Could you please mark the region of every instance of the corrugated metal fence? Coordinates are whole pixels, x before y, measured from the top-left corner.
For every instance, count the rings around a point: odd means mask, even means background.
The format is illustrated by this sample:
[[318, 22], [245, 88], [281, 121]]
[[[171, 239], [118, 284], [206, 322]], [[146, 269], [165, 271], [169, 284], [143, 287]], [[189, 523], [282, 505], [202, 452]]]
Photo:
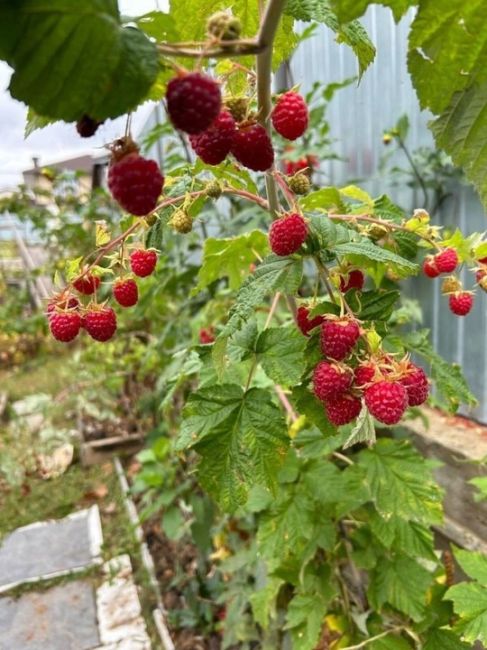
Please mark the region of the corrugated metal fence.
[[[408, 29], [414, 15], [412, 11], [397, 25], [393, 22], [391, 11], [382, 7], [374, 6], [369, 9], [363, 21], [365, 27], [377, 47], [377, 60], [364, 75], [358, 87], [353, 85], [339, 91], [331, 102], [327, 115], [331, 128], [331, 136], [336, 139], [334, 148], [345, 161], [326, 161], [323, 166], [327, 183], [337, 185], [347, 183], [352, 179], [361, 179], [361, 184], [375, 196], [385, 192], [402, 207], [422, 207], [420, 198], [409, 187], [399, 188], [388, 186], [385, 178], [379, 178], [379, 163], [384, 151], [382, 140], [383, 131], [393, 126], [401, 115], [407, 113], [410, 123], [410, 131], [407, 139], [408, 147], [413, 150], [420, 146], [434, 146], [432, 137], [426, 126], [431, 116], [421, 111], [407, 71], [406, 58]], [[440, 295], [440, 282], [422, 279], [410, 284], [411, 297], [420, 299], [424, 313], [424, 325], [432, 329], [432, 341], [437, 351], [449, 361], [461, 365], [473, 391], [479, 399], [479, 406], [471, 415], [487, 423], [487, 346], [486, 342], [487, 308], [487, 295], [478, 295], [474, 309], [465, 319], [454, 317], [448, 309], [447, 300]], [[331, 31], [323, 27], [312, 38], [301, 45], [291, 64], [291, 70], [295, 81], [299, 81], [303, 90], [308, 91], [315, 79], [327, 83], [344, 80], [357, 74], [357, 63], [354, 55], [346, 46], [337, 44]], [[443, 205], [439, 221], [442, 225], [461, 228], [464, 233], [483, 231], [487, 226], [484, 210], [472, 189], [459, 184], [453, 187], [453, 198]], [[463, 272], [465, 286], [472, 286], [472, 274]], [[407, 166], [403, 158], [402, 166]]]

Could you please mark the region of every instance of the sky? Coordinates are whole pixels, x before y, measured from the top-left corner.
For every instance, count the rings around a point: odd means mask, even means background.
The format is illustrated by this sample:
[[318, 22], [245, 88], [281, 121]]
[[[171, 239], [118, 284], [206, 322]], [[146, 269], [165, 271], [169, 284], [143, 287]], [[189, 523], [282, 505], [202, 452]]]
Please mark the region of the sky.
[[[56, 124], [34, 132], [28, 139], [24, 139], [24, 131], [27, 109], [25, 105], [11, 98], [7, 90], [11, 74], [11, 70], [4, 62], [0, 62], [0, 190], [14, 188], [22, 179], [22, 171], [32, 167], [32, 157], [40, 157], [40, 164], [45, 165], [60, 159], [91, 152], [117, 137], [123, 129], [125, 124], [124, 118], [106, 123], [100, 127], [96, 135], [88, 141], [81, 139], [76, 132], [74, 125]], [[121, 13], [128, 15], [140, 15], [158, 8], [165, 9], [166, 0], [118, 0]], [[148, 111], [144, 109], [144, 114]]]

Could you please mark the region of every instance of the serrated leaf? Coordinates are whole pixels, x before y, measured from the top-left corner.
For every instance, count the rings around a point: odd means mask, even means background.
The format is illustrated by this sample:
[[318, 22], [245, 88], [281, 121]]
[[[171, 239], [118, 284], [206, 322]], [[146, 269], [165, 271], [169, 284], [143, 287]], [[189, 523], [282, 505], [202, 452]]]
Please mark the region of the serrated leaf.
[[382, 247], [375, 245], [368, 241], [362, 241], [360, 242], [351, 242], [340, 244], [334, 247], [334, 252], [338, 255], [356, 255], [364, 257], [368, 259], [386, 264], [390, 264], [403, 269], [411, 273], [416, 273], [418, 269], [418, 265]]
[[436, 562], [437, 560], [434, 550], [434, 543], [432, 531], [426, 526], [414, 521], [402, 519], [399, 517], [393, 516], [386, 519], [375, 512], [369, 516], [369, 524], [373, 533], [380, 543], [389, 549], [391, 547], [411, 557], [422, 557]]
[[380, 320], [385, 321], [389, 319], [393, 311], [395, 305], [400, 296], [400, 292], [395, 290], [390, 291], [378, 291], [362, 292], [360, 299], [361, 308], [357, 315], [360, 320]]
[[425, 460], [405, 441], [384, 440], [378, 441], [374, 448], [362, 451], [359, 456], [359, 466], [365, 469], [367, 483], [375, 505], [380, 514], [386, 519], [394, 515], [407, 519], [409, 518], [426, 523], [440, 522], [442, 517], [441, 503], [442, 499], [442, 494], [440, 489], [433, 479], [431, 469]]
[[391, 201], [391, 199], [386, 195], [382, 195], [373, 200], [373, 214], [383, 219], [392, 221], [396, 223], [400, 223], [404, 217], [404, 210]]
[[69, 282], [78, 276], [80, 272], [81, 264], [83, 257], [78, 257], [78, 258], [66, 261], [64, 273], [65, 271], [66, 278], [68, 282]]
[[311, 392], [306, 386], [295, 386], [292, 392], [291, 399], [298, 413], [305, 415], [308, 421], [315, 425], [323, 434], [330, 435], [336, 433], [336, 428], [331, 424], [327, 418], [322, 404]]
[[471, 643], [478, 641], [486, 645], [487, 641], [487, 588], [477, 583], [461, 583], [450, 588], [445, 595], [445, 599], [453, 601], [454, 612], [461, 617], [460, 621], [455, 626], [461, 633], [462, 638]]
[[424, 616], [426, 609], [426, 593], [433, 580], [432, 575], [424, 568], [412, 559], [399, 556], [391, 560], [384, 557], [377, 565], [371, 576], [371, 580], [368, 592], [373, 607], [379, 609], [387, 603], [399, 611], [409, 616], [415, 621], [419, 621]]
[[314, 594], [299, 594], [294, 597], [289, 604], [287, 614], [287, 620], [286, 629], [290, 629], [293, 642], [293, 650], [314, 650], [318, 642], [324, 622], [324, 618], [326, 614], [328, 601]]
[[111, 237], [107, 225], [105, 221], [97, 221], [95, 231], [95, 244], [97, 248], [103, 246], [110, 241]]
[[366, 191], [359, 187], [355, 185], [349, 185], [339, 189], [340, 194], [346, 197], [359, 201], [370, 208], [371, 211], [374, 206], [374, 201], [370, 195]]
[[460, 549], [456, 549], [454, 554], [456, 559], [465, 573], [471, 578], [477, 581], [484, 586], [487, 586], [487, 556], [480, 552], [469, 551]]
[[245, 280], [237, 295], [229, 315], [229, 319], [222, 332], [221, 336], [228, 336], [240, 329], [245, 322], [254, 312], [255, 307], [261, 303], [267, 295], [277, 291], [294, 295], [301, 283], [303, 270], [303, 263], [301, 258], [287, 257], [279, 257], [275, 255], [270, 255], [258, 266], [254, 273]]
[[249, 598], [255, 620], [264, 630], [268, 628], [270, 616], [275, 617], [276, 609], [276, 598], [280, 588], [285, 582], [279, 578], [271, 577], [267, 580], [265, 587], [251, 594]]
[[451, 630], [447, 629], [435, 629], [428, 631], [423, 649], [424, 650], [468, 650], [471, 646], [461, 641], [459, 637]]
[[274, 381], [285, 386], [291, 386], [299, 382], [306, 367], [306, 359], [304, 353], [306, 346], [306, 340], [294, 324], [286, 327], [270, 328], [262, 331], [257, 340], [256, 351], [262, 367], [268, 376]]
[[202, 456], [198, 467], [201, 483], [225, 510], [233, 511], [247, 500], [248, 492], [252, 485], [259, 484], [272, 488], [276, 485], [278, 471], [284, 460], [289, 441], [283, 417], [280, 410], [271, 400], [267, 392], [261, 389], [253, 388], [244, 393], [240, 386], [231, 384], [204, 388], [191, 395], [183, 412], [183, 420], [176, 448], [181, 449], [191, 446]]
[[330, 2], [332, 7], [336, 12], [338, 17], [341, 22], [348, 22], [363, 15], [370, 4], [379, 4], [391, 8], [396, 22], [398, 22], [410, 6], [417, 4], [419, 0], [332, 0]]
[[374, 421], [368, 410], [364, 405], [349, 436], [343, 445], [343, 449], [346, 449], [358, 443], [363, 442], [370, 446], [374, 444], [376, 440]]
[[368, 36], [366, 31], [358, 21], [354, 21], [348, 24], [340, 24], [335, 14], [331, 9], [328, 0], [288, 0], [285, 11], [288, 14], [299, 20], [322, 22], [335, 32], [337, 42], [346, 44], [351, 48], [357, 57], [359, 65], [360, 77], [375, 58], [375, 48]]
[[[11, 3], [0, 8], [0, 54], [14, 69], [9, 88], [13, 97], [27, 103], [40, 116], [68, 121], [76, 121], [84, 115], [100, 120], [121, 115], [135, 108], [149, 90], [157, 75], [159, 67], [156, 46], [140, 31], [132, 27], [122, 27], [116, 4], [111, 0], [86, 0], [82, 3], [68, 3], [64, 0], [51, 0], [48, 5], [42, 0], [16, 3], [15, 9]], [[30, 56], [34, 45], [36, 56]]]
[[264, 256], [270, 251], [266, 235], [261, 231], [255, 230], [233, 238], [223, 239], [209, 238], [205, 240], [202, 263], [198, 275], [198, 284], [192, 291], [193, 296], [215, 281], [224, 277], [228, 277], [230, 288], [234, 290], [239, 288], [244, 278], [249, 275], [249, 266], [259, 258]]
[[46, 127], [56, 122], [56, 120], [54, 119], [38, 115], [32, 108], [29, 108], [27, 114], [25, 127], [24, 132], [25, 139], [35, 131]]

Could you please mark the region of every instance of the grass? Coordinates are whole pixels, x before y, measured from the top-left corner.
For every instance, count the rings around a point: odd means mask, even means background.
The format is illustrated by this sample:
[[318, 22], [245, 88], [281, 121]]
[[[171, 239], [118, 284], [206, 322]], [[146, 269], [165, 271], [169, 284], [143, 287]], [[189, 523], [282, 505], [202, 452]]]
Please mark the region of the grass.
[[71, 378], [67, 365], [68, 358], [65, 352], [57, 355], [42, 355], [17, 368], [9, 370], [0, 371], [0, 383], [2, 390], [8, 393], [10, 402], [17, 400], [36, 393], [47, 393], [54, 396], [64, 389]]

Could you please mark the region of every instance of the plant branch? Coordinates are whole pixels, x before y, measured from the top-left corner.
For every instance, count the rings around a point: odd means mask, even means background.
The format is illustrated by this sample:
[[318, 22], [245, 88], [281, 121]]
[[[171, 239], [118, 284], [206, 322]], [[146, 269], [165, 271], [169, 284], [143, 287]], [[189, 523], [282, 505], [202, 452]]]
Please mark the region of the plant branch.
[[418, 183], [421, 188], [423, 194], [424, 204], [424, 209], [427, 209], [429, 201], [429, 199], [426, 186], [422, 177], [407, 147], [405, 143], [402, 138], [398, 136], [397, 138], [396, 138], [400, 148], [405, 155], [410, 165], [414, 175]]
[[397, 628], [392, 628], [372, 637], [369, 638], [363, 641], [358, 644], [351, 646], [347, 646], [342, 650], [359, 650], [369, 644], [390, 634], [398, 632], [403, 631], [404, 627], [395, 627]]

